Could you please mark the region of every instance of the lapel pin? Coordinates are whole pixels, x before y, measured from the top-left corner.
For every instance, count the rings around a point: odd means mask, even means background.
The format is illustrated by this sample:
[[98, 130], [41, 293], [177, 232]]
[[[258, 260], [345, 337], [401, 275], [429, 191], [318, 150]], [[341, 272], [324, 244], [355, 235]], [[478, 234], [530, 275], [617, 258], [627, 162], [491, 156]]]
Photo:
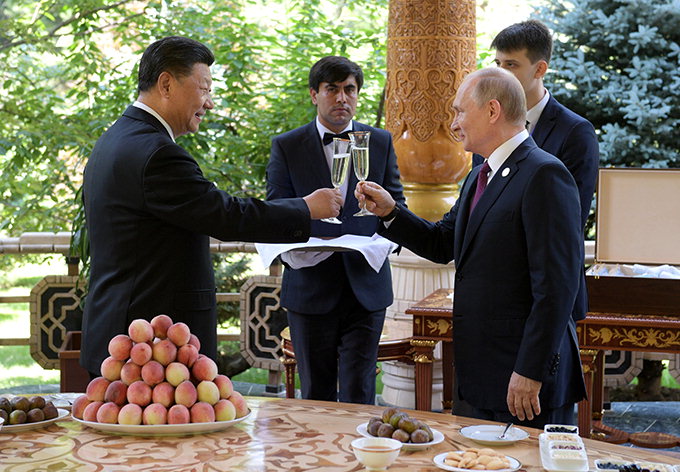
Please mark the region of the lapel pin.
[[509, 175], [510, 171], [510, 169], [508, 168], [504, 168], [501, 174], [503, 178], [504, 177], [507, 177]]

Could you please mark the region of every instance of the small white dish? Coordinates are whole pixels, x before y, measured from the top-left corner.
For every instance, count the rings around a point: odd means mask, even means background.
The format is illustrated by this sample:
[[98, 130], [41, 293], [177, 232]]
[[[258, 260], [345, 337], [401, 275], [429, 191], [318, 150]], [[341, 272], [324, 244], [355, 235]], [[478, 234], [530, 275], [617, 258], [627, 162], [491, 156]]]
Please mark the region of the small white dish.
[[474, 425], [461, 428], [460, 431], [461, 435], [473, 441], [483, 445], [495, 446], [510, 445], [529, 437], [529, 435], [526, 431], [514, 426], [508, 429], [505, 438], [499, 440], [498, 437], [505, 429], [505, 425]]
[[544, 426], [544, 433], [559, 433], [574, 434], [578, 435], [579, 431], [578, 426], [559, 424], [548, 424]]
[[[445, 464], [444, 462], [449, 452], [447, 452], [436, 455], [433, 459], [433, 461], [438, 468], [449, 471], [458, 472], [470, 472], [472, 469], [467, 469], [455, 467]], [[512, 472], [518, 470], [521, 466], [520, 461], [510, 456], [506, 456], [504, 457], [510, 461], [510, 467], [505, 469], [499, 469], [492, 472]], [[461, 453], [465, 451], [455, 451]], [[481, 471], [475, 470], [475, 472], [479, 472]]]
[[0, 428], [0, 434], [5, 433], [14, 433], [32, 430], [41, 428], [47, 426], [56, 422], [66, 417], [71, 413], [63, 409], [57, 409], [58, 417], [38, 422], [17, 424], [12, 425], [8, 423], [3, 425], [1, 430]]
[[[541, 433], [539, 436], [539, 443], [540, 455], [543, 468], [549, 472], [587, 472], [589, 469], [587, 455], [582, 443], [577, 444], [581, 449], [570, 450], [573, 452], [578, 452], [579, 458], [565, 457], [553, 457], [551, 454], [554, 450], [550, 447], [557, 442], [547, 440], [548, 433]], [[570, 443], [561, 442], [567, 444], [572, 444]]]
[[355, 439], [351, 442], [351, 446], [358, 461], [365, 466], [368, 471], [379, 471], [386, 470], [397, 458], [402, 448], [403, 443], [394, 439], [378, 437], [371, 437], [369, 438], [359, 438]]
[[[439, 431], [433, 428], [431, 428], [433, 435], [433, 440], [428, 442], [422, 443], [402, 443], [402, 449], [405, 451], [423, 450], [440, 443], [444, 441], [444, 435]], [[368, 433], [367, 429], [368, 423], [362, 423], [356, 427], [356, 432], [361, 435], [367, 438], [372, 438], [376, 437]]]

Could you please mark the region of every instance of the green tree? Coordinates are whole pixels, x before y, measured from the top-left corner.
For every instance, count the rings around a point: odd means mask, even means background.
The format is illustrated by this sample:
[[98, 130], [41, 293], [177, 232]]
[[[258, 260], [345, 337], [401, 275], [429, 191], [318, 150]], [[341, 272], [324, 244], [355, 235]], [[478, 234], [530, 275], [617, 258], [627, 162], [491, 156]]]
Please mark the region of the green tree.
[[556, 32], [553, 57], [551, 67], [555, 70], [546, 77], [551, 91], [564, 104], [591, 121], [598, 132], [601, 146], [601, 162], [603, 166], [647, 167], [662, 168], [680, 166], [680, 143], [678, 131], [680, 127], [680, 23], [680, 3], [676, 0], [547, 0], [536, 16]]
[[387, 0], [344, 2], [264, 0], [141, 1], [123, 0], [0, 0], [0, 147], [0, 169], [7, 178], [0, 180], [0, 231], [10, 234], [32, 231], [68, 231], [79, 206], [74, 197], [82, 178], [82, 168], [96, 139], [135, 97], [136, 65], [142, 50], [154, 39], [169, 35], [186, 35], [202, 41], [214, 50], [217, 62], [213, 68], [216, 109], [207, 116], [200, 133], [181, 138], [181, 143], [198, 159], [207, 177], [232, 194], [263, 196], [265, 167], [271, 138], [314, 117], [306, 86], [306, 73], [313, 62], [324, 54], [346, 54], [357, 59], [367, 70], [367, 82], [358, 117], [375, 123], [384, 81]]

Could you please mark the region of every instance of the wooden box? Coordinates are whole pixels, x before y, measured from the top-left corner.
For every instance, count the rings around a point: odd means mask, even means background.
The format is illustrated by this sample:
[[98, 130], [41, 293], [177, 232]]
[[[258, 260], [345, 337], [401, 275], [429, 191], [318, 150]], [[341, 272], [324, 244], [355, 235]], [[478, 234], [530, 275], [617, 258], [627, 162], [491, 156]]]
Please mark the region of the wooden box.
[[85, 392], [90, 379], [89, 373], [79, 363], [81, 339], [81, 331], [68, 331], [63, 344], [58, 353], [60, 368], [60, 392]]
[[[595, 263], [659, 265], [680, 265], [680, 169], [607, 168], [599, 170], [597, 190], [597, 218], [595, 256]], [[680, 280], [660, 278], [588, 275], [586, 279], [588, 291], [590, 312], [601, 312], [680, 316]]]

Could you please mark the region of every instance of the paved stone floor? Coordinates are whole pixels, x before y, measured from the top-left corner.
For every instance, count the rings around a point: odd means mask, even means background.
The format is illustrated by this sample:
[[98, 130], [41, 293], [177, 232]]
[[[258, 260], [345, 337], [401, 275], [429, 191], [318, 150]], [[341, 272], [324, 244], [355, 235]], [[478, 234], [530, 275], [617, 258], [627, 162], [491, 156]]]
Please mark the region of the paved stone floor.
[[[605, 411], [603, 419], [604, 424], [627, 432], [661, 432], [673, 434], [680, 437], [680, 402], [612, 402], [609, 410]], [[30, 385], [6, 389], [0, 389], [0, 394], [43, 393], [59, 393], [59, 385], [55, 384]], [[235, 381], [234, 388], [245, 395], [254, 396], [265, 396], [265, 385], [240, 382]], [[680, 452], [680, 446], [666, 450]], [[376, 404], [381, 404], [381, 400], [378, 396]], [[283, 391], [278, 395], [283, 396]], [[299, 397], [299, 390], [296, 395]]]

